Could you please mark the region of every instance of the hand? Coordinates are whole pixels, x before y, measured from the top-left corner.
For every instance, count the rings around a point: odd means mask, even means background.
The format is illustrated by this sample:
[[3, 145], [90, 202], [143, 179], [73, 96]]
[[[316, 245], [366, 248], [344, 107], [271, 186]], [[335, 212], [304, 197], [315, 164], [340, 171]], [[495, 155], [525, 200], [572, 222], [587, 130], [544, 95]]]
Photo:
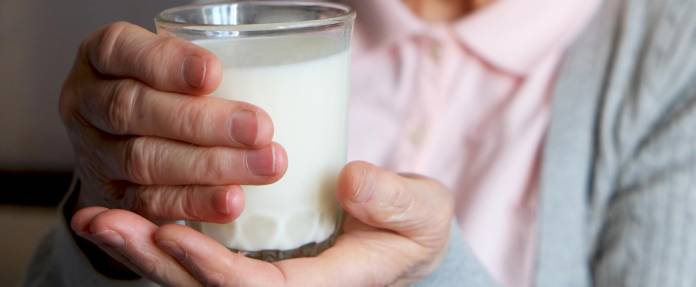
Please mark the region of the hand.
[[345, 167], [340, 176], [337, 197], [348, 215], [335, 245], [317, 257], [292, 259], [271, 263], [248, 258], [230, 251], [215, 241], [186, 226], [171, 224], [160, 227], [129, 211], [94, 207], [86, 208], [76, 213], [72, 221], [72, 227], [78, 234], [91, 241], [147, 278], [166, 286], [342, 286], [403, 286], [416, 281], [434, 270], [443, 256], [447, 245], [453, 206], [450, 194], [441, 184], [425, 178], [414, 176], [401, 176], [362, 162], [355, 162]]
[[280, 178], [286, 169], [286, 155], [282, 147], [272, 142], [273, 128], [271, 120], [265, 112], [251, 104], [204, 96], [215, 90], [221, 79], [220, 63], [212, 53], [191, 43], [171, 37], [159, 36], [139, 27], [126, 23], [114, 23], [96, 32], [82, 43], [73, 68], [63, 87], [60, 100], [60, 112], [76, 154], [76, 173], [81, 181], [77, 207], [98, 205], [107, 207], [128, 209], [156, 222], [178, 219], [187, 219], [226, 223], [240, 214], [243, 204], [243, 195], [238, 184], [269, 184]]

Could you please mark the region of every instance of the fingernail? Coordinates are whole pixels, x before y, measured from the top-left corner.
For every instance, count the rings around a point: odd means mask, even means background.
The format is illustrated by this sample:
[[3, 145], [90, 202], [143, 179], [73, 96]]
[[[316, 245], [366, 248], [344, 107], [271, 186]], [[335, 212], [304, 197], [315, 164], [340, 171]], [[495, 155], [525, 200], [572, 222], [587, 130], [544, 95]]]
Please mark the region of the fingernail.
[[120, 248], [124, 246], [125, 242], [123, 238], [117, 232], [110, 230], [105, 230], [94, 234], [91, 236], [98, 244], [102, 244], [114, 248]]
[[275, 148], [273, 144], [268, 147], [256, 150], [250, 150], [245, 153], [246, 167], [254, 174], [260, 176], [271, 176], [275, 175], [276, 171], [275, 164], [276, 159], [275, 152]]
[[257, 137], [258, 123], [256, 113], [248, 110], [242, 110], [233, 113], [231, 123], [231, 135], [233, 140], [239, 143], [247, 145], [252, 145], [256, 144]]
[[231, 192], [227, 190], [224, 190], [217, 193], [213, 200], [213, 204], [216, 210], [221, 214], [226, 215], [230, 214], [231, 210], [232, 200], [232, 192]]
[[203, 86], [206, 74], [207, 65], [207, 61], [203, 58], [199, 56], [189, 56], [184, 60], [183, 67], [183, 74], [186, 81], [191, 87], [195, 88], [199, 88]]
[[175, 242], [171, 240], [159, 240], [158, 239], [157, 244], [161, 247], [169, 254], [180, 260], [186, 259], [185, 258], [185, 254], [179, 245]]
[[373, 195], [374, 191], [374, 180], [373, 175], [368, 169], [364, 168], [360, 170], [360, 174], [356, 180], [359, 180], [351, 198], [352, 201], [358, 203], [364, 203], [368, 201]]

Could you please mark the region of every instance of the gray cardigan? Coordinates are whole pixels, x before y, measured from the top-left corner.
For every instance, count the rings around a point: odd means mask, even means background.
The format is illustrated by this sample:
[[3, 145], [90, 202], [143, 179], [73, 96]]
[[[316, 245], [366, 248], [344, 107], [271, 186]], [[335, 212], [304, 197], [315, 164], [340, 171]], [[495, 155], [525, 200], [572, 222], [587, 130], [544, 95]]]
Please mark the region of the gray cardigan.
[[[535, 286], [696, 286], [696, 1], [682, 0], [607, 0], [587, 28], [566, 55], [555, 90], [551, 125], [545, 145], [540, 191], [541, 196]], [[452, 249], [441, 269], [423, 282], [421, 286], [495, 286], [468, 250], [452, 245]]]
[[[565, 57], [554, 92], [552, 118], [543, 155], [535, 286], [696, 286], [696, 0], [607, 0]], [[39, 247], [25, 282], [25, 286], [147, 286], [153, 283], [145, 281], [111, 281], [97, 274], [74, 244], [64, 222]], [[418, 286], [497, 286], [469, 250], [460, 244], [451, 244], [443, 264]], [[453, 227], [452, 242], [463, 242], [457, 229]]]

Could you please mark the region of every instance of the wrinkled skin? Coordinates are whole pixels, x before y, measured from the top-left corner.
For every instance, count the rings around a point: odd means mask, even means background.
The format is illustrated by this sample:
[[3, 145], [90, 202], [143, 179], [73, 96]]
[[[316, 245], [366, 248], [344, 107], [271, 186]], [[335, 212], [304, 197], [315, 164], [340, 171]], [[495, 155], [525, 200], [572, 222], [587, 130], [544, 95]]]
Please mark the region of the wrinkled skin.
[[72, 229], [139, 274], [163, 285], [174, 286], [403, 286], [416, 281], [428, 274], [439, 264], [447, 245], [453, 206], [450, 194], [441, 184], [423, 177], [393, 173], [364, 162], [349, 163], [342, 171], [336, 195], [347, 214], [342, 233], [334, 246], [315, 258], [294, 259], [271, 263], [250, 259], [228, 251], [224, 246], [188, 227], [163, 223], [175, 220], [186, 219], [222, 223], [231, 221], [243, 211], [244, 193], [240, 185], [271, 183], [281, 178], [287, 167], [287, 156], [281, 145], [272, 142], [273, 130], [272, 120], [263, 110], [250, 104], [205, 96], [215, 90], [221, 79], [220, 62], [208, 51], [179, 39], [156, 35], [129, 23], [115, 23], [97, 31], [83, 42], [72, 70], [61, 92], [60, 111], [77, 156], [76, 174], [81, 181], [76, 212], [72, 218]]

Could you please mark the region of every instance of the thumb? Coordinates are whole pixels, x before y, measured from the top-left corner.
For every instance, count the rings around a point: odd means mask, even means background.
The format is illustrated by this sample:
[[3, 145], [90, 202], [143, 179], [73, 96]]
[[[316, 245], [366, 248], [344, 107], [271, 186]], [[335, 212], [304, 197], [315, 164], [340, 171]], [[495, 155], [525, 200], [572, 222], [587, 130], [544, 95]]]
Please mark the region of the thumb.
[[436, 243], [447, 238], [453, 211], [453, 201], [450, 193], [444, 186], [436, 181], [423, 177], [411, 175], [401, 175], [381, 169], [371, 164], [364, 162], [352, 162], [343, 169], [339, 179], [338, 198], [346, 212], [365, 224], [375, 227], [390, 230], [422, 243]]

